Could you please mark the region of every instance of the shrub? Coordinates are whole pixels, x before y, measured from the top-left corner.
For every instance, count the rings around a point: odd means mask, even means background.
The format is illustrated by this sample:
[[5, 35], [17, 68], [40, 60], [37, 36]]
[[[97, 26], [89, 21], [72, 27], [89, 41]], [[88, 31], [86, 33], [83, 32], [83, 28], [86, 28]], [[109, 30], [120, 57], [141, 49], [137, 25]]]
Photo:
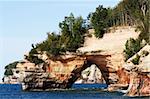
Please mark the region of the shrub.
[[97, 7], [95, 12], [90, 14], [91, 18], [91, 22], [94, 29], [95, 29], [95, 34], [94, 32], [95, 37], [100, 38], [102, 38], [105, 32], [106, 32], [106, 28], [108, 27], [108, 21], [107, 23], [108, 19], [108, 9], [105, 8], [101, 5]]
[[16, 61], [14, 62], [9, 64], [5, 66], [5, 70], [4, 75], [6, 76], [13, 75], [12, 69], [16, 68], [16, 65], [20, 62]]
[[141, 43], [142, 42], [138, 39], [129, 38], [131, 39], [127, 40], [127, 41], [125, 45], [125, 51], [124, 49], [125, 57], [125, 61], [127, 61], [127, 59], [128, 59], [138, 52], [143, 46]]
[[142, 53], [143, 56], [147, 56], [149, 53], [149, 52], [144, 50]]
[[135, 56], [137, 57], [131, 60], [134, 65], [138, 65], [139, 64], [140, 56], [138, 54]]
[[35, 65], [45, 62], [43, 60], [38, 58], [39, 57], [32, 55], [28, 55], [30, 56], [26, 59], [33, 63], [35, 63]]
[[13, 75], [12, 69], [6, 69], [4, 73], [5, 76], [8, 76]]
[[16, 65], [20, 62], [16, 61], [14, 62], [9, 64], [5, 66], [5, 69], [11, 69], [16, 68]]

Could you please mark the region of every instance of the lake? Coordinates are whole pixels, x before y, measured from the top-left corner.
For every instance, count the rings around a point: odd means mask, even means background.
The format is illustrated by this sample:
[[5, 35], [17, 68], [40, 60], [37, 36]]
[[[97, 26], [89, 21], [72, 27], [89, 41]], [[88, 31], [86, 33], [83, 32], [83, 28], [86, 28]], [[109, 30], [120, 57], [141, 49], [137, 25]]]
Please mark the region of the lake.
[[[48, 92], [43, 91], [39, 92], [26, 92], [21, 90], [21, 85], [16, 84], [10, 85], [12, 84], [0, 84], [0, 99], [131, 99], [128, 97], [123, 96], [123, 94], [118, 92], [110, 92], [104, 91], [104, 89], [106, 86], [107, 85], [95, 84], [77, 84], [73, 85], [73, 88], [69, 89], [56, 90], [46, 91]], [[147, 97], [137, 97], [134, 99], [150, 99]], [[103, 88], [102, 89], [98, 89], [101, 88]], [[133, 99], [135, 98], [130, 98]]]

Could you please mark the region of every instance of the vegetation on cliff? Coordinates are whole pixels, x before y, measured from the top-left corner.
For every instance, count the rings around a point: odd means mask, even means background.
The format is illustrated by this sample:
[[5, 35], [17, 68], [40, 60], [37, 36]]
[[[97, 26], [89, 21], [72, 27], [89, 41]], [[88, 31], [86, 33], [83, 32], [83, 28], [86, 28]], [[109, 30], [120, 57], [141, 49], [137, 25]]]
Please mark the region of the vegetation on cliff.
[[95, 36], [98, 38], [102, 38], [104, 33], [105, 33], [106, 29], [108, 26], [108, 17], [109, 19], [108, 13], [108, 9], [103, 7], [102, 5], [101, 5], [97, 7], [95, 12], [89, 14], [89, 19], [90, 17], [91, 24], [93, 27], [95, 31]]
[[12, 69], [16, 68], [16, 66], [18, 63], [18, 61], [16, 61], [14, 62], [9, 64], [5, 66], [5, 70], [4, 75], [6, 76], [13, 75]]
[[61, 34], [60, 39], [62, 43], [62, 46], [61, 47], [66, 51], [68, 51], [75, 52], [76, 50], [77, 49], [83, 45], [84, 41], [84, 35], [86, 32], [86, 27], [83, 26], [85, 26], [84, 23], [83, 18], [81, 16], [76, 18], [75, 18], [73, 14], [71, 13], [69, 17], [65, 17], [64, 21], [63, 21], [59, 23], [59, 27], [61, 28]]
[[[131, 39], [126, 42], [126, 47], [125, 52], [126, 60], [131, 57], [141, 49], [143, 47], [140, 44], [141, 41], [144, 40], [148, 43], [150, 43], [150, 36], [149, 21], [150, 14], [149, 7], [149, 2], [150, 4], [149, 0], [134, 0], [130, 1], [128, 0], [124, 0], [120, 2], [119, 5], [123, 5], [122, 6], [124, 10], [128, 15], [130, 18], [132, 23], [133, 23], [137, 26], [137, 30], [140, 30], [141, 31], [138, 39], [137, 40]], [[130, 45], [129, 43], [130, 41]]]
[[141, 32], [139, 39], [143, 39], [147, 41], [148, 42], [150, 42], [149, 19], [150, 15], [149, 6], [149, 0], [122, 0], [116, 7], [112, 8], [105, 8], [101, 5], [96, 8], [95, 12], [90, 13], [88, 17], [91, 23], [91, 27], [95, 29], [95, 36], [99, 38], [103, 37], [103, 35], [108, 29], [108, 27], [117, 26], [122, 26], [126, 25], [133, 26], [133, 25], [137, 26], [137, 30], [138, 28]]
[[144, 46], [139, 39], [135, 39], [131, 38], [128, 40], [127, 41], [125, 45], [125, 51], [124, 49], [125, 55], [125, 60], [126, 60], [133, 56], [134, 55]]
[[29, 51], [29, 56], [28, 56], [25, 58], [32, 62], [36, 64], [42, 63], [42, 59], [38, 59], [38, 57], [34, 55], [39, 53], [37, 52], [41, 52], [45, 51], [46, 52], [48, 56], [53, 57], [57, 56], [66, 52], [67, 51], [72, 52], [76, 52], [76, 48], [77, 49], [83, 45], [84, 41], [84, 35], [86, 32], [86, 28], [84, 24], [83, 18], [80, 16], [75, 18], [73, 14], [71, 12], [70, 16], [66, 16], [63, 21], [59, 23], [59, 26], [61, 30], [60, 34], [52, 33], [48, 33], [47, 39], [42, 42], [35, 45], [32, 45], [32, 48], [30, 52]]

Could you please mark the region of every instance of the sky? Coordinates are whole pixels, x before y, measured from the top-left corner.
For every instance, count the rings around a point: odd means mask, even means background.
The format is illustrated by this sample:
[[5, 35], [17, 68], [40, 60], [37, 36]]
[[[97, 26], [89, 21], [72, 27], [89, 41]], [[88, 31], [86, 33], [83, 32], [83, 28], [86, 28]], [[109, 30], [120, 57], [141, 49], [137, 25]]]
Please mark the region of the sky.
[[105, 7], [113, 7], [118, 4], [120, 0], [0, 0], [0, 83], [4, 73], [4, 67], [8, 64], [15, 61], [20, 60], [22, 60], [25, 53], [29, 52], [31, 48], [31, 44], [35, 44], [40, 42], [46, 39], [47, 35], [45, 34], [48, 32], [57, 32], [57, 34], [60, 30], [58, 26], [59, 22], [63, 21], [65, 16], [69, 16], [71, 12], [73, 13], [75, 17], [80, 16], [81, 16], [85, 19], [88, 15], [90, 12], [94, 12], [96, 7], [98, 7], [98, 5], [102, 5]]

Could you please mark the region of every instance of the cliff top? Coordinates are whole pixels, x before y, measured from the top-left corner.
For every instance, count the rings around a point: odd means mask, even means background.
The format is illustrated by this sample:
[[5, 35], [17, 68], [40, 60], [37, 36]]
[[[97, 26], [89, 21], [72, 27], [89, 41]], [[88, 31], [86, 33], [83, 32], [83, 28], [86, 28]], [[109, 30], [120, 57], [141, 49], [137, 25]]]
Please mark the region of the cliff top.
[[109, 53], [107, 52], [114, 53], [122, 53], [124, 49], [126, 41], [130, 38], [137, 38], [139, 34], [139, 32], [135, 32], [135, 28], [134, 27], [126, 26], [124, 27], [117, 27], [115, 31], [113, 32], [108, 33], [104, 34], [103, 38], [99, 39], [93, 36], [94, 30], [89, 30], [89, 33], [92, 34], [92, 37], [86, 37], [85, 40], [84, 46], [78, 49], [79, 51], [84, 52], [99, 51], [101, 50], [103, 54], [104, 53], [106, 52]]

